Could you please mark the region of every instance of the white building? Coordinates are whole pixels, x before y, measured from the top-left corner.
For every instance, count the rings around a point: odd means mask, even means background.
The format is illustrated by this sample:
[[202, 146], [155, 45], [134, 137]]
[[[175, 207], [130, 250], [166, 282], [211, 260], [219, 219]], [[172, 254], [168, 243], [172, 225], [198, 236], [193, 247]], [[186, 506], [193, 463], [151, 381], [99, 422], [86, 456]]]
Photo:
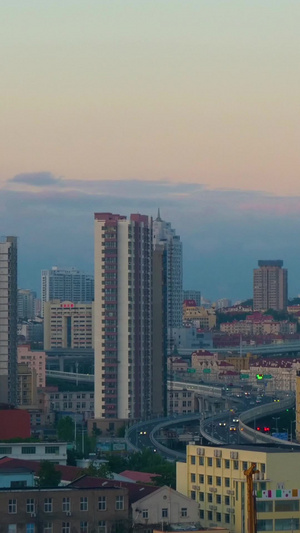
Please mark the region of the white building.
[[13, 458], [31, 460], [40, 461], [45, 460], [57, 463], [57, 464], [66, 465], [67, 459], [67, 443], [35, 442], [27, 443], [17, 442], [19, 443], [11, 442], [4, 443], [0, 443], [0, 457], [5, 456]]
[[10, 236], [0, 243], [0, 402], [15, 404], [17, 391], [17, 238]]
[[159, 209], [157, 219], [153, 223], [153, 242], [154, 248], [158, 245], [164, 245], [166, 252], [166, 281], [167, 303], [167, 321], [169, 345], [174, 344], [172, 332], [173, 328], [182, 328], [182, 319], [183, 311], [182, 307], [183, 299], [183, 295], [182, 280], [183, 276], [182, 253], [182, 244], [179, 237], [169, 222], [166, 222], [161, 219]]
[[56, 299], [63, 301], [70, 301], [75, 303], [80, 302], [92, 302], [94, 298], [94, 277], [74, 268], [69, 268], [61, 269], [54, 265], [50, 270], [42, 270], [41, 277], [41, 303], [42, 305], [41, 312], [44, 317], [44, 303]]
[[95, 352], [95, 418], [140, 418], [150, 415], [152, 410], [152, 218], [144, 215], [131, 215], [129, 220], [120, 215], [108, 213], [95, 213], [95, 293], [94, 312]]

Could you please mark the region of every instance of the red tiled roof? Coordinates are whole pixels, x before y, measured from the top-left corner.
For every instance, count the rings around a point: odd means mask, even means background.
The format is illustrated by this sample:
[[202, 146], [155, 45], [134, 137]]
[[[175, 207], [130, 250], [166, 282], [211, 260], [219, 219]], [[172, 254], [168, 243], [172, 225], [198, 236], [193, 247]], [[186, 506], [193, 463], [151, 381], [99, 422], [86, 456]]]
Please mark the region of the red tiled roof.
[[119, 474], [130, 479], [136, 482], [144, 483], [148, 484], [149, 483], [153, 483], [153, 478], [157, 477], [161, 477], [159, 474], [142, 472], [129, 470], [124, 471]]
[[[36, 474], [40, 471], [40, 462], [36, 461], [21, 459], [6, 457], [0, 458], [0, 471], [2, 466], [6, 468], [8, 467], [15, 468], [22, 467], [27, 468], [31, 470]], [[55, 467], [56, 470], [61, 472], [62, 476], [62, 481], [73, 481], [84, 473], [84, 469], [79, 467], [73, 466], [62, 465], [56, 464]]]
[[84, 488], [99, 488], [103, 487], [126, 488], [128, 489], [129, 499], [129, 503], [131, 504], [148, 495], [160, 489], [161, 488], [149, 485], [129, 482], [120, 481], [102, 478], [93, 477], [89, 476], [84, 476], [71, 483], [71, 487]]

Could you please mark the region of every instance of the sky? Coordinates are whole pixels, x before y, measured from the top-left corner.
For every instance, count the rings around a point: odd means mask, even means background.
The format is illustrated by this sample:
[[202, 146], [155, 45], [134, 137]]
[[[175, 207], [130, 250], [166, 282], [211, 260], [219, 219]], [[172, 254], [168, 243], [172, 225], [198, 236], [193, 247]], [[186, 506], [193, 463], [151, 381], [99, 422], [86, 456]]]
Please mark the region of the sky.
[[116, 0], [52, 0], [48, 3], [37, 0], [1, 2], [0, 62], [1, 68], [0, 101], [0, 235], [19, 235], [19, 284], [39, 290], [40, 270], [56, 264], [93, 270], [93, 211], [109, 210], [126, 214], [137, 211], [155, 216], [158, 206], [181, 235], [184, 245], [184, 288], [198, 288], [209, 298], [230, 297], [238, 300], [252, 295], [252, 270], [259, 259], [282, 258], [289, 271], [290, 295], [300, 292], [298, 240], [300, 195], [299, 164], [300, 114], [300, 63], [299, 0]]

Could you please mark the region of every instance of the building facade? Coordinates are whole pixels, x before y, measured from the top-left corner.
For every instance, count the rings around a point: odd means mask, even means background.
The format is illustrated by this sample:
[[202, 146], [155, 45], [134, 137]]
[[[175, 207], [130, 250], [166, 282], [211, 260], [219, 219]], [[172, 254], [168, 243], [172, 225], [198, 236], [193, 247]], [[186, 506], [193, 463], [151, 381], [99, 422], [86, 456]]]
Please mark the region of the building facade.
[[124, 216], [107, 213], [95, 213], [95, 302], [94, 307], [95, 355], [95, 418], [139, 418], [151, 415], [153, 402], [152, 383], [152, 218], [144, 215], [131, 215], [128, 220]]
[[262, 260], [258, 261], [258, 268], [253, 271], [253, 309], [256, 311], [272, 309], [279, 311], [286, 310], [288, 295], [288, 277], [287, 270], [282, 268], [283, 264], [283, 260]]
[[[277, 495], [278, 500], [282, 501], [282, 505], [257, 505], [257, 531], [282, 531], [290, 530], [292, 516], [299, 518], [299, 512], [293, 515], [293, 506], [285, 505], [284, 501], [287, 497], [291, 498], [299, 483], [298, 471], [299, 451], [295, 449], [271, 448], [264, 446], [203, 446], [187, 445], [186, 463], [177, 463], [177, 490], [199, 503], [200, 520], [202, 527], [228, 527], [232, 533], [247, 533], [247, 493], [245, 471], [254, 462], [259, 473], [254, 476], [254, 489], [257, 495], [257, 502], [262, 501], [262, 495]], [[297, 489], [298, 504], [294, 508], [299, 507], [299, 498]], [[277, 520], [277, 527], [273, 527]]]
[[36, 293], [29, 289], [18, 289], [18, 320], [31, 320], [35, 318], [36, 314], [36, 307], [35, 303], [36, 299]]
[[85, 349], [93, 349], [93, 303], [75, 303], [71, 301], [67, 301], [53, 300], [44, 304], [44, 350], [50, 350], [64, 348], [76, 349], [80, 348]]
[[197, 307], [201, 307], [201, 291], [195, 290], [184, 290], [183, 293], [183, 301], [189, 300], [189, 301], [193, 300], [195, 303]]
[[54, 265], [50, 270], [42, 270], [41, 277], [41, 313], [44, 317], [44, 303], [52, 300], [69, 301], [76, 303], [81, 302], [92, 302], [94, 298], [94, 277], [75, 268], [61, 269]]
[[153, 223], [153, 243], [154, 249], [158, 246], [164, 246], [166, 253], [166, 295], [167, 303], [166, 308], [167, 314], [166, 319], [166, 323], [168, 331], [168, 343], [171, 349], [174, 344], [172, 334], [172, 329], [182, 327], [182, 312], [183, 290], [182, 286], [183, 278], [182, 251], [182, 242], [169, 222], [163, 221], [160, 216], [160, 211]]
[[35, 371], [37, 379], [37, 387], [41, 388], [45, 387], [46, 381], [46, 355], [44, 351], [35, 350], [31, 350], [29, 345], [19, 345], [17, 349], [18, 357], [18, 363], [25, 363], [30, 369]]
[[0, 403], [8, 403], [15, 404], [17, 393], [17, 237], [8, 236], [0, 244]]

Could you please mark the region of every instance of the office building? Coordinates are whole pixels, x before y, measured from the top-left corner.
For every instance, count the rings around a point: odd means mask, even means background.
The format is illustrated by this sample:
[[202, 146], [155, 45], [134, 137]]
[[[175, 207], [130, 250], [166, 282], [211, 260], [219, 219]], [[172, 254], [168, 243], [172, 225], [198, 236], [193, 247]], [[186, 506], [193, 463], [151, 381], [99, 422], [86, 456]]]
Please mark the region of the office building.
[[29, 289], [18, 289], [17, 303], [18, 307], [18, 320], [31, 320], [35, 318], [36, 314], [35, 315], [36, 309], [35, 310], [36, 293]]
[[147, 417], [152, 413], [153, 394], [152, 389], [152, 237], [152, 219], [146, 215], [132, 214], [128, 221], [125, 216], [108, 213], [96, 213], [94, 217], [95, 221], [95, 291], [94, 314], [95, 350], [95, 418], [101, 419], [106, 418], [122, 419]]
[[17, 238], [10, 236], [0, 242], [0, 403], [9, 403], [16, 404], [17, 380]]
[[282, 268], [283, 264], [283, 260], [262, 260], [258, 261], [258, 268], [253, 271], [253, 309], [256, 311], [272, 309], [279, 311], [286, 310], [288, 295], [288, 277], [287, 270]]
[[166, 299], [167, 303], [166, 308], [167, 313], [166, 322], [168, 333], [168, 346], [170, 350], [174, 347], [173, 334], [173, 329], [182, 327], [182, 307], [183, 297], [182, 280], [183, 276], [182, 253], [182, 244], [179, 237], [169, 222], [163, 221], [160, 216], [160, 212], [158, 209], [158, 215], [153, 224], [153, 242], [154, 250], [158, 245], [164, 247], [166, 252], [166, 258], [165, 263], [166, 273], [165, 277], [166, 281]]
[[41, 312], [44, 317], [44, 303], [53, 300], [57, 299], [61, 301], [70, 301], [75, 303], [82, 302], [92, 302], [94, 298], [94, 277], [76, 269], [76, 268], [61, 269], [54, 265], [50, 270], [42, 270], [41, 279]]
[[44, 309], [44, 350], [53, 350], [61, 348], [80, 349], [93, 349], [93, 303], [76, 303], [67, 301], [54, 300], [50, 302], [45, 302]]
[[184, 290], [183, 293], [183, 301], [189, 300], [190, 301], [194, 301], [197, 307], [201, 307], [201, 292], [197, 290]]
[[291, 530], [291, 516], [295, 519], [294, 530], [299, 529], [299, 501], [300, 497], [298, 468], [300, 456], [300, 448], [280, 448], [263, 446], [237, 445], [219, 447], [215, 446], [205, 446], [187, 445], [186, 463], [177, 463], [177, 490], [199, 503], [200, 520], [202, 527], [228, 527], [232, 533], [247, 533], [247, 491], [245, 471], [254, 462], [259, 473], [255, 474], [254, 481], [254, 489], [256, 493], [257, 511], [257, 531], [278, 531]]

